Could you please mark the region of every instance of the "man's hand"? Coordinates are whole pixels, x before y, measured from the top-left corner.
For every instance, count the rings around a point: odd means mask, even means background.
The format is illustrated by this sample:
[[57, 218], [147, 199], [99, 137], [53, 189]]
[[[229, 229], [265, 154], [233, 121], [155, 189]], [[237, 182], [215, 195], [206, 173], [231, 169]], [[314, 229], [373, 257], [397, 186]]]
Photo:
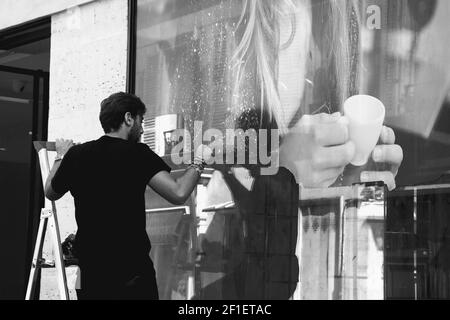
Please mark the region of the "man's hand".
[[57, 158], [59, 157], [63, 157], [72, 146], [74, 145], [73, 140], [57, 139], [56, 138], [55, 146], [57, 154]]
[[384, 165], [384, 168], [380, 171], [363, 171], [360, 178], [361, 182], [384, 181], [390, 191], [396, 188], [395, 178], [398, 172], [398, 170], [403, 160], [403, 151], [401, 147], [395, 144], [396, 137], [394, 132], [391, 128], [384, 126], [381, 133], [380, 140], [380, 144], [376, 146], [372, 154], [373, 161], [378, 164]]
[[53, 179], [61, 164], [61, 161], [57, 161], [58, 159], [61, 160], [68, 151], [74, 144], [72, 140], [56, 139], [55, 143], [55, 147], [57, 154], [55, 161], [46, 181], [44, 191], [47, 198], [53, 201], [60, 199], [64, 195], [58, 193], [53, 190], [51, 183]]
[[307, 188], [323, 188], [331, 186], [343, 172], [354, 156], [355, 152], [355, 146], [349, 139], [348, 127], [339, 112], [332, 115], [326, 114], [310, 115], [306, 115], [301, 118], [299, 122], [283, 139], [280, 149], [280, 165], [291, 171], [294, 175], [297, 182]]

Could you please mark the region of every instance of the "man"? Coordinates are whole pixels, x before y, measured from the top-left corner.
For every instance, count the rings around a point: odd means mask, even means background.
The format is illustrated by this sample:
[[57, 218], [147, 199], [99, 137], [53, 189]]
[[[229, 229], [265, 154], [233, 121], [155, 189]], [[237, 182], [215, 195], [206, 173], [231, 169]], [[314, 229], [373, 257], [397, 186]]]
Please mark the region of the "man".
[[45, 196], [54, 202], [70, 190], [75, 202], [75, 216], [78, 227], [76, 243], [76, 247], [81, 273], [81, 288], [78, 292], [79, 299], [158, 299], [158, 294], [154, 268], [149, 255], [151, 247], [146, 231], [145, 208], [144, 194], [147, 184], [171, 203], [180, 204], [185, 202], [197, 184], [205, 161], [197, 157], [181, 177], [175, 180], [170, 175], [170, 168], [147, 145], [139, 143], [143, 131], [142, 123], [146, 108], [140, 99], [133, 95], [120, 92], [111, 95], [101, 103], [100, 119], [105, 135], [97, 140], [74, 146], [71, 140], [56, 140], [57, 156], [45, 186]]

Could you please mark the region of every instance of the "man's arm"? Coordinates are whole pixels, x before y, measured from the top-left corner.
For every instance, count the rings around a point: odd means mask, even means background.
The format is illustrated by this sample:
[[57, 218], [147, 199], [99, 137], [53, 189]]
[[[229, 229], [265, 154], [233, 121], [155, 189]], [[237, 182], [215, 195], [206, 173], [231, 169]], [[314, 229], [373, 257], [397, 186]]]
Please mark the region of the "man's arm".
[[196, 151], [194, 162], [191, 166], [189, 166], [181, 177], [175, 179], [166, 171], [160, 171], [151, 178], [148, 185], [165, 199], [174, 204], [179, 205], [183, 204], [188, 198], [196, 186], [201, 176], [204, 164], [210, 159], [212, 151], [208, 146], [201, 145]]
[[47, 179], [45, 185], [45, 195], [49, 200], [54, 201], [58, 200], [59, 199], [64, 195], [62, 194], [56, 193], [53, 189], [51, 185], [51, 182], [61, 163], [61, 160], [57, 160], [59, 161], [55, 161]]
[[55, 201], [61, 198], [65, 194], [60, 194], [54, 191], [51, 184], [52, 181], [61, 164], [62, 159], [67, 152], [73, 145], [73, 141], [69, 140], [57, 139], [56, 142], [56, 149], [57, 155], [54, 163], [49, 175], [46, 180], [44, 191], [46, 197], [51, 201]]
[[183, 204], [188, 198], [193, 191], [197, 184], [199, 180], [200, 176], [199, 172], [193, 168], [188, 168], [182, 176], [176, 179], [175, 179], [166, 171], [161, 171], [154, 176], [149, 182], [148, 185], [160, 195], [164, 198], [170, 202], [174, 204], [179, 205]]

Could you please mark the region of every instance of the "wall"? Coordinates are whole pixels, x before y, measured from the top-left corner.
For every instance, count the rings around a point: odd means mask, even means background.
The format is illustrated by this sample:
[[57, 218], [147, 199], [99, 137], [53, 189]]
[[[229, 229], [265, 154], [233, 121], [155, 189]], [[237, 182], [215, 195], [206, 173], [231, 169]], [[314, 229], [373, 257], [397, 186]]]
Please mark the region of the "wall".
[[34, 1], [26, 0], [2, 0], [0, 15], [0, 30], [21, 24], [35, 19], [53, 14], [72, 7], [93, 1], [91, 0], [32, 0]]
[[[121, 0], [99, 0], [52, 16], [51, 54], [50, 73], [50, 102], [48, 136], [49, 140], [60, 138], [72, 139], [77, 142], [83, 142], [96, 139], [103, 134], [98, 118], [100, 101], [112, 93], [118, 91], [125, 91], [126, 85], [127, 53], [127, 40], [128, 8], [127, 1]], [[71, 233], [76, 233], [73, 198], [68, 194], [58, 201], [57, 205], [62, 241]], [[52, 274], [43, 274], [42, 282], [41, 299], [58, 299], [57, 288], [45, 285], [52, 281]], [[43, 251], [46, 256], [51, 256], [51, 248], [47, 240]]]

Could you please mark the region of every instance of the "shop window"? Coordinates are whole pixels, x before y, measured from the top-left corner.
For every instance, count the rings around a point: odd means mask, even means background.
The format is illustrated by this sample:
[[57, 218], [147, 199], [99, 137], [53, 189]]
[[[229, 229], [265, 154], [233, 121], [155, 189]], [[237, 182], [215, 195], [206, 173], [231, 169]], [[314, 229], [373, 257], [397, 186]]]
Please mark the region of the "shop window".
[[[423, 290], [423, 284], [440, 275], [427, 273], [422, 266], [436, 260], [413, 260], [414, 237], [428, 237], [418, 229], [410, 227], [425, 215], [413, 215], [419, 204], [413, 205], [414, 192], [409, 191], [417, 185], [435, 186], [449, 181], [446, 175], [450, 169], [450, 127], [448, 121], [450, 82], [448, 63], [450, 58], [449, 27], [450, 3], [446, 0], [368, 0], [364, 1], [312, 0], [279, 1], [197, 0], [137, 0], [135, 93], [143, 99], [148, 109], [144, 126], [144, 141], [173, 167], [179, 166], [174, 159], [173, 147], [182, 140], [173, 139], [176, 129], [185, 130], [193, 140], [211, 129], [216, 137], [203, 143], [216, 142], [236, 153], [223, 164], [211, 167], [204, 185], [197, 190], [195, 202], [196, 213], [202, 222], [193, 231], [198, 242], [193, 258], [208, 261], [204, 256], [221, 256], [223, 261], [212, 266], [199, 264], [194, 271], [193, 297], [208, 298], [365, 298], [361, 293], [353, 295], [337, 289], [339, 281], [322, 278], [329, 272], [337, 272], [344, 262], [326, 255], [331, 251], [346, 248], [344, 232], [342, 209], [349, 206], [340, 202], [339, 191], [360, 182], [360, 171], [381, 171], [389, 169], [370, 160], [364, 168], [348, 165], [343, 174], [315, 192], [309, 192], [294, 172], [281, 169], [270, 175], [262, 175], [261, 137], [260, 132], [268, 130], [267, 152], [289, 147], [284, 154], [293, 161], [303, 154], [299, 140], [289, 142], [289, 135], [303, 119], [323, 113], [343, 112], [343, 103], [348, 97], [358, 94], [372, 95], [382, 101], [386, 110], [385, 124], [395, 131], [397, 144], [403, 148], [404, 159], [396, 177], [396, 191], [390, 189], [391, 202], [381, 189], [371, 186], [366, 199], [388, 202], [384, 229], [372, 218], [361, 224], [360, 238], [355, 234], [354, 241], [365, 241], [363, 259], [375, 261], [381, 249], [386, 263], [382, 276], [368, 263], [364, 265], [364, 278], [376, 274], [383, 287], [365, 296], [392, 298], [425, 298], [432, 293]], [[243, 140], [244, 162], [238, 163], [235, 156], [240, 147], [238, 142], [225, 139], [227, 129], [257, 132], [256, 162], [252, 162], [251, 135]], [[278, 253], [286, 256], [283, 263], [275, 264], [269, 255], [282, 243], [287, 245]], [[399, 236], [400, 229], [406, 242], [404, 249], [392, 239]], [[183, 151], [189, 154], [193, 149], [185, 144]], [[296, 282], [304, 278], [304, 291]], [[268, 275], [275, 268], [276, 280]], [[303, 202], [298, 192], [309, 197]], [[151, 196], [147, 196], [148, 203], [157, 201]], [[443, 267], [442, 278], [450, 271]], [[391, 245], [384, 248], [381, 238]], [[403, 202], [409, 204], [400, 208], [396, 204]], [[421, 271], [420, 279], [411, 273]], [[431, 194], [438, 192], [430, 186]], [[185, 284], [193, 279], [187, 276]], [[356, 203], [355, 208], [364, 212]]]

